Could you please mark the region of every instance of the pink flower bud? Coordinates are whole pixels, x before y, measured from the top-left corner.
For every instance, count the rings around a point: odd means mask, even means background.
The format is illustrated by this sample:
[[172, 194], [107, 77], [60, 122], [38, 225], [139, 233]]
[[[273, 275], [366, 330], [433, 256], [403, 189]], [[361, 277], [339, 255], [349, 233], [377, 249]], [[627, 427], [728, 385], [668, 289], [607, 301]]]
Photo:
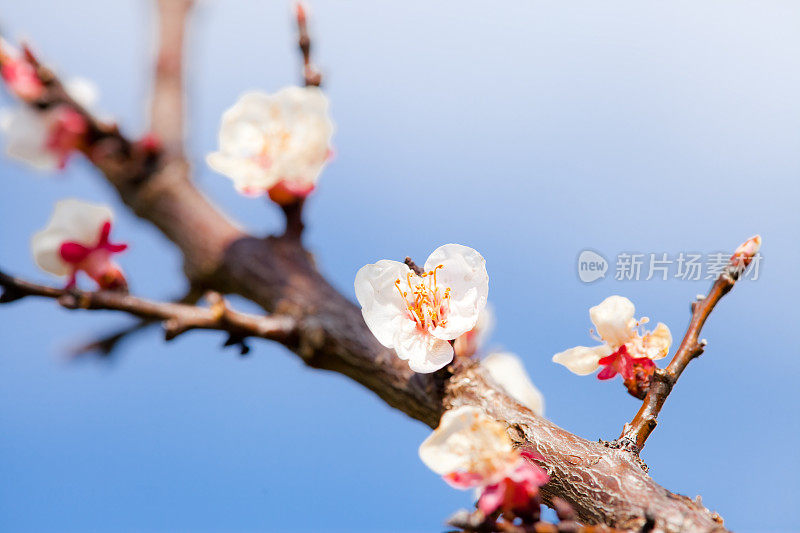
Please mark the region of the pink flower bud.
[[0, 42], [0, 75], [13, 93], [18, 97], [26, 101], [33, 101], [39, 98], [44, 91], [44, 87], [37, 73], [35, 66], [24, 58], [20, 57], [14, 57], [3, 50], [5, 43]]
[[739, 269], [744, 270], [749, 265], [760, 249], [762, 240], [760, 235], [755, 235], [740, 245], [735, 251], [731, 257], [731, 265]]
[[303, 2], [299, 1], [295, 3], [295, 11], [298, 24], [302, 25], [306, 24], [307, 16], [307, 8]]

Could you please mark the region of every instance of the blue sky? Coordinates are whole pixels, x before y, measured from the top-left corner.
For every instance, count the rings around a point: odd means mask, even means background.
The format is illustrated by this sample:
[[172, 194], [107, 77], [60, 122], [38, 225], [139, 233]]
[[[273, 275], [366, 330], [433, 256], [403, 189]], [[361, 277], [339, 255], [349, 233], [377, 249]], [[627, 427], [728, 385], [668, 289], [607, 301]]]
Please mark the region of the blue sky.
[[[638, 313], [668, 324], [677, 337], [687, 324], [689, 302], [709, 281], [615, 281], [612, 274], [590, 285], [579, 282], [575, 262], [580, 250], [595, 249], [613, 261], [619, 252], [666, 253], [728, 251], [756, 232], [764, 237], [760, 280], [741, 283], [717, 308], [703, 333], [710, 346], [680, 380], [643, 455], [654, 478], [669, 489], [702, 499], [737, 531], [789, 531], [800, 521], [797, 399], [800, 353], [794, 331], [798, 318], [800, 123], [800, 4], [789, 1], [456, 2], [333, 0], [312, 3], [315, 56], [325, 73], [336, 126], [336, 155], [310, 204], [307, 241], [327, 276], [348, 295], [357, 268], [381, 258], [424, 257], [438, 245], [453, 241], [473, 246], [486, 256], [498, 324], [489, 345], [519, 353], [547, 401], [548, 418], [587, 439], [613, 439], [639, 406], [618, 383], [575, 376], [549, 361], [553, 353], [590, 341], [588, 308], [614, 293], [634, 300]], [[0, 309], [0, 531], [438, 531], [447, 514], [469, 504], [469, 494], [451, 490], [419, 462], [416, 449], [429, 431], [341, 376], [308, 370], [281, 347], [256, 342], [247, 359], [219, 347], [223, 339], [215, 333], [190, 333], [166, 345], [156, 330], [129, 341], [112, 362], [66, 361], [67, 347], [128, 321], [123, 315], [67, 312], [46, 301], [28, 300]], [[198, 186], [248, 229], [262, 235], [280, 227], [278, 212], [263, 201], [238, 196], [228, 182], [205, 167], [203, 155], [214, 148], [219, 115], [246, 89], [276, 90], [299, 79], [288, 3], [248, 0], [202, 1], [190, 39], [190, 140]], [[146, 2], [78, 0], [69, 3], [33, 0], [5, 5], [0, 24], [13, 37], [27, 37], [62, 74], [88, 76], [102, 88], [101, 109], [115, 116], [131, 136], [143, 133], [151, 44]], [[39, 176], [6, 159], [0, 165], [4, 193], [0, 199], [0, 266], [44, 282], [29, 256], [28, 238], [44, 225], [55, 200], [69, 195], [117, 206], [116, 236], [132, 243], [121, 261], [137, 294], [166, 299], [183, 291], [179, 256], [152, 227], [133, 218], [88, 164], [76, 160], [63, 176]]]

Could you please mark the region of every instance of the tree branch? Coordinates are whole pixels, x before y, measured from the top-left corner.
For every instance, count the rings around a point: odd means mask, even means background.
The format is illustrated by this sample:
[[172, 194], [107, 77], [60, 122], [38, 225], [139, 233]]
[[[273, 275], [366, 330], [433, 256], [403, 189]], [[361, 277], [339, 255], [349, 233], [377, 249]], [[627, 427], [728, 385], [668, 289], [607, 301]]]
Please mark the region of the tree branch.
[[158, 49], [157, 53], [151, 109], [151, 130], [162, 144], [167, 157], [183, 157], [184, 143], [184, 119], [185, 109], [183, 79], [183, 50], [187, 19], [195, 0], [157, 0], [157, 6], [159, 26]]
[[210, 293], [205, 296], [211, 306], [207, 308], [184, 304], [157, 302], [139, 298], [121, 292], [107, 291], [90, 292], [70, 289], [61, 289], [29, 282], [9, 275], [0, 270], [0, 284], [4, 289], [0, 303], [8, 303], [30, 296], [36, 296], [54, 299], [62, 306], [68, 309], [103, 310], [121, 311], [148, 321], [163, 321], [167, 340], [171, 340], [182, 333], [195, 329], [218, 330], [227, 332], [231, 338], [241, 341], [246, 337], [256, 337], [285, 343], [295, 334], [296, 326], [295, 320], [287, 316], [260, 316], [242, 313], [230, 309], [218, 293]]
[[[143, 331], [158, 322], [150, 319], [143, 319], [106, 334], [90, 342], [77, 346], [70, 350], [70, 356], [77, 357], [94, 352], [103, 357], [111, 356], [113, 352], [121, 342], [133, 335]], [[201, 291], [194, 288], [191, 288], [184, 297], [172, 302], [193, 305], [203, 296]]]
[[702, 354], [707, 342], [698, 338], [707, 319], [720, 299], [731, 290], [743, 271], [750, 263], [760, 247], [760, 237], [756, 236], [742, 244], [732, 256], [727, 266], [714, 282], [706, 297], [701, 297], [691, 304], [692, 315], [688, 328], [678, 349], [666, 369], [656, 369], [652, 382], [639, 410], [631, 422], [626, 425], [618, 441], [625, 447], [634, 446], [633, 450], [637, 453], [642, 449], [647, 439], [657, 425], [657, 417], [677, 381], [690, 362]]

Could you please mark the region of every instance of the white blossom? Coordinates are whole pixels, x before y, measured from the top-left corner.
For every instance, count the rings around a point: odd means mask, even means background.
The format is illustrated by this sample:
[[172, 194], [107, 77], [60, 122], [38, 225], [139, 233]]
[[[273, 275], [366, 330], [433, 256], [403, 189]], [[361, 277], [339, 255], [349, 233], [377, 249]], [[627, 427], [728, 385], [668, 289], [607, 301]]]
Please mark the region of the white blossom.
[[379, 342], [388, 348], [393, 348], [400, 359], [407, 360], [412, 370], [423, 373], [436, 371], [452, 361], [454, 354], [450, 341], [474, 328], [480, 313], [485, 306], [488, 294], [488, 277], [484, 258], [474, 249], [456, 244], [447, 244], [438, 248], [427, 258], [422, 275], [417, 275], [406, 264], [385, 259], [362, 267], [355, 277], [355, 291], [366, 323]]
[[465, 406], [445, 411], [437, 428], [419, 447], [419, 455], [424, 464], [433, 471], [442, 476], [452, 476], [457, 473], [460, 477], [473, 478], [479, 482], [473, 484], [487, 485], [497, 482], [516, 466], [519, 460], [519, 454], [515, 451], [503, 425], [485, 414], [477, 407]]
[[[69, 152], [74, 146], [60, 146], [52, 142], [59, 127], [78, 129], [85, 126], [85, 121], [69, 107], [63, 105], [42, 111], [35, 110], [26, 105], [21, 105], [13, 109], [3, 109], [0, 115], [0, 126], [6, 138], [6, 153], [11, 157], [27, 163], [37, 169], [45, 171], [55, 170], [62, 167]], [[88, 80], [77, 78], [65, 83], [65, 89], [74, 100], [85, 108], [90, 108], [97, 99], [98, 92], [96, 86]], [[80, 132], [66, 132], [70, 134], [79, 134]]]
[[329, 101], [318, 87], [287, 87], [274, 94], [251, 92], [245, 94], [223, 114], [219, 135], [219, 150], [208, 155], [207, 162], [210, 167], [232, 179], [237, 190], [251, 194], [267, 192], [277, 186], [285, 188], [292, 194], [303, 197], [313, 189], [330, 155], [330, 143], [334, 128], [329, 113]]
[[653, 332], [639, 331], [649, 320], [646, 316], [637, 321], [634, 317], [635, 309], [633, 303], [627, 298], [615, 295], [607, 298], [600, 304], [590, 309], [590, 317], [603, 344], [593, 347], [579, 346], [554, 355], [553, 361], [563, 365], [575, 374], [588, 375], [598, 369], [600, 360], [625, 346], [630, 357], [635, 358], [645, 357], [654, 360], [661, 359], [667, 355], [672, 341], [670, 330], [665, 324], [659, 322]]
[[53, 213], [46, 227], [31, 238], [31, 249], [36, 264], [45, 271], [58, 276], [70, 276], [68, 286], [74, 285], [76, 272], [83, 271], [98, 283], [101, 288], [119, 288], [125, 286], [125, 280], [121, 271], [111, 260], [112, 255], [124, 251], [128, 246], [124, 244], [112, 244], [109, 239], [114, 214], [107, 206], [90, 203], [75, 199], [65, 199], [56, 203]]

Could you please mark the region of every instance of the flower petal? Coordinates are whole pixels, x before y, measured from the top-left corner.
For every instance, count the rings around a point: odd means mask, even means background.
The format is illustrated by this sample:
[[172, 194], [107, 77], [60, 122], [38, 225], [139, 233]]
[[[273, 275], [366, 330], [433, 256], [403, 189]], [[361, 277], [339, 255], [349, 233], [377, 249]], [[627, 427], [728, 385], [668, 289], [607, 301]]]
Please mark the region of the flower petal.
[[599, 366], [598, 360], [614, 352], [608, 345], [601, 345], [596, 347], [589, 347], [579, 346], [559, 353], [553, 356], [552, 361], [566, 366], [570, 371], [578, 375], [588, 375], [595, 371]]
[[452, 340], [472, 329], [476, 324], [480, 313], [486, 305], [489, 286], [488, 275], [485, 264], [485, 259], [475, 250], [469, 247], [457, 244], [446, 244], [433, 251], [426, 261], [424, 269], [429, 272], [441, 265], [436, 273], [437, 285], [450, 288], [450, 299], [446, 324], [435, 329], [432, 333], [439, 338], [446, 340]]
[[481, 362], [481, 366], [488, 371], [490, 377], [510, 395], [520, 403], [542, 417], [544, 413], [544, 399], [542, 394], [534, 385], [530, 379], [520, 359], [513, 354], [506, 352], [491, 353]]
[[259, 92], [246, 93], [230, 108], [223, 114], [219, 135], [219, 151], [209, 156], [206, 160], [213, 169], [231, 178], [239, 191], [266, 191], [277, 183], [283, 181], [308, 189], [313, 187], [328, 159], [333, 128], [333, 124], [329, 116], [328, 99], [318, 87], [287, 87], [274, 94]]
[[601, 338], [610, 345], [616, 347], [628, 341], [634, 334], [632, 327], [635, 308], [632, 302], [624, 297], [615, 295], [607, 298], [598, 305], [590, 308], [590, 317]]
[[508, 483], [504, 481], [490, 486], [483, 490], [478, 500], [477, 505], [478, 509], [486, 516], [490, 516], [498, 510], [505, 501], [507, 487]]
[[398, 278], [403, 279], [409, 271], [408, 266], [400, 262], [388, 260], [381, 260], [376, 263], [366, 265], [359, 270], [356, 276], [354, 285], [357, 299], [362, 308], [362, 314], [368, 326], [379, 342], [388, 348], [393, 348], [395, 335], [402, 327], [403, 322], [412, 322], [406, 315], [406, 303], [395, 286], [395, 282]]
[[399, 358], [407, 360], [411, 369], [419, 373], [431, 373], [449, 364], [453, 360], [454, 350], [450, 343], [432, 336], [427, 331], [417, 327], [416, 323], [410, 320], [405, 320], [400, 325], [400, 329], [396, 331], [393, 341], [394, 348]]
[[10, 157], [24, 162], [39, 170], [46, 171], [57, 170], [59, 163], [59, 157], [48, 149], [46, 145], [50, 125], [45, 114], [34, 111], [26, 107], [22, 107], [12, 110], [5, 109], [0, 123], [6, 139], [6, 152]]
[[106, 206], [94, 204], [75, 199], [65, 199], [56, 203], [52, 217], [45, 228], [33, 236], [31, 240], [31, 248], [35, 261], [39, 267], [46, 271], [60, 276], [65, 275], [71, 270], [71, 266], [64, 262], [60, 254], [61, 245], [65, 242], [72, 242], [90, 247], [96, 244], [102, 228], [105, 223], [113, 220], [112, 211]]
[[445, 475], [455, 472], [476, 473], [476, 458], [485, 457], [496, 459], [506, 455], [514, 457], [512, 444], [508, 438], [502, 425], [485, 414], [478, 407], [464, 406], [446, 411], [442, 416], [439, 426], [420, 446], [419, 451], [420, 458], [426, 466], [439, 475]]
[[667, 356], [672, 342], [672, 337], [669, 328], [664, 324], [659, 322], [654, 330], [645, 335], [643, 341], [644, 350], [647, 357], [653, 360], [661, 359]]

